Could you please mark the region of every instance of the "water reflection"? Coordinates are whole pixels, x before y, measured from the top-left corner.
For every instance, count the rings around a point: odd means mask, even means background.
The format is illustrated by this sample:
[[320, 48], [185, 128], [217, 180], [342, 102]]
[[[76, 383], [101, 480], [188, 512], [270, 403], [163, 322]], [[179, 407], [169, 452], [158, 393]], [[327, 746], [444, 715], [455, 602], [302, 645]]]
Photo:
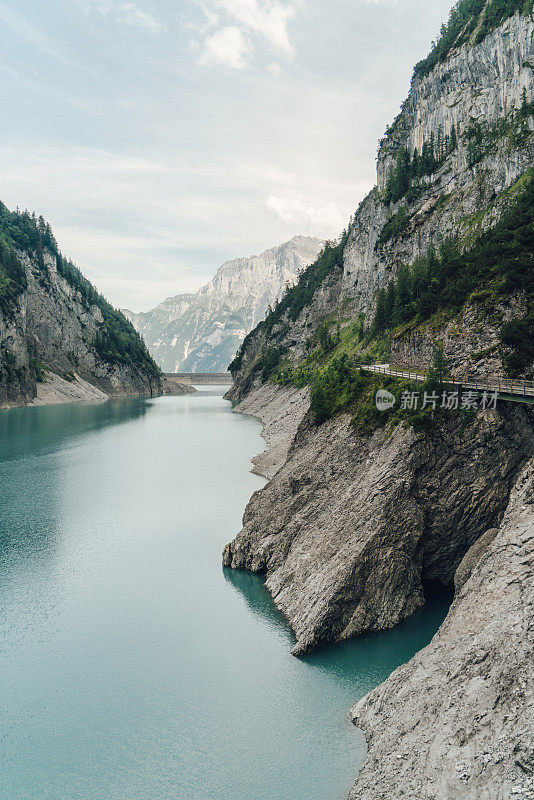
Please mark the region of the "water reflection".
[[276, 607], [271, 596], [265, 586], [265, 580], [263, 576], [242, 570], [235, 570], [228, 568], [223, 568], [223, 573], [226, 581], [234, 587], [243, 597], [247, 605], [254, 615], [258, 616], [272, 627], [281, 630], [286, 634], [289, 641], [294, 640], [284, 616]]
[[34, 456], [39, 452], [49, 452], [63, 447], [66, 441], [75, 439], [83, 435], [102, 428], [134, 421], [145, 415], [150, 410], [150, 404], [143, 398], [117, 399], [98, 404], [76, 403], [41, 407], [19, 408], [0, 411], [0, 462], [23, 458], [27, 454]]
[[[425, 606], [405, 621], [390, 631], [371, 633], [343, 642], [321, 647], [312, 653], [299, 659], [308, 666], [335, 675], [338, 680], [353, 687], [356, 700], [383, 680], [399, 666], [406, 662], [429, 643], [432, 637], [445, 618], [452, 598], [446, 594], [428, 600]], [[265, 585], [265, 577], [248, 572], [223, 568], [225, 579], [239, 592], [252, 612], [285, 635], [290, 647], [295, 640], [283, 615], [277, 609]]]

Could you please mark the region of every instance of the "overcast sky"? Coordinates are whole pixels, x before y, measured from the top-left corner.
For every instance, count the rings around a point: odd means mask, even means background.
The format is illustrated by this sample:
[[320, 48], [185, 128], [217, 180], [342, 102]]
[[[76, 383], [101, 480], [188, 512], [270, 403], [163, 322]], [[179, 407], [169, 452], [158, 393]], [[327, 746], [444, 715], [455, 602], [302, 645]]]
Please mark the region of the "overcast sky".
[[170, 294], [198, 289], [224, 260], [261, 251], [301, 233], [325, 237], [337, 236], [365, 193], [374, 184], [377, 141], [407, 95], [413, 64], [426, 55], [453, 0], [134, 0], [0, 0], [2, 123], [0, 130], [1, 199], [11, 208], [18, 206], [41, 213], [52, 223], [61, 248], [115, 305], [145, 311]]

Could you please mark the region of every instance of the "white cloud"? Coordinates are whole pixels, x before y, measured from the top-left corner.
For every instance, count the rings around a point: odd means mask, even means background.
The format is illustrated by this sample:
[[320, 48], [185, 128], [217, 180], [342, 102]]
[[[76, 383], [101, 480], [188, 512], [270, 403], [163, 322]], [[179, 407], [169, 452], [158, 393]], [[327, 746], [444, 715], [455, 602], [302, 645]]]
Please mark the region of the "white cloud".
[[268, 66], [268, 71], [277, 78], [282, 72], [282, 68], [280, 64], [276, 62], [271, 62]]
[[141, 10], [134, 4], [130, 2], [119, 3], [117, 11], [122, 18], [125, 24], [135, 27], [141, 28], [153, 33], [159, 33], [164, 29], [164, 25], [160, 22], [151, 14]]
[[[245, 56], [252, 52], [254, 44], [262, 40], [279, 55], [289, 58], [293, 57], [294, 49], [289, 36], [288, 25], [301, 5], [301, 0], [288, 0], [284, 3], [279, 0], [211, 0], [211, 7], [200, 4], [205, 16], [205, 23], [199, 30], [200, 34], [219, 25], [223, 26], [205, 37], [204, 44], [204, 53], [200, 63], [208, 63], [216, 60], [212, 54], [213, 44], [218, 45], [220, 37], [224, 34], [223, 41], [229, 41], [228, 31], [232, 30], [232, 36], [235, 41], [240, 40], [241, 46], [240, 56], [236, 61], [235, 67], [240, 68], [244, 66]], [[233, 66], [227, 59], [226, 66]]]
[[281, 222], [292, 226], [300, 232], [329, 237], [336, 236], [341, 232], [343, 225], [346, 221], [339, 207], [333, 201], [322, 207], [306, 204], [301, 196], [295, 196], [283, 198], [275, 195], [270, 195], [267, 200], [267, 207], [270, 211], [274, 212]]
[[239, 28], [234, 26], [230, 26], [218, 30], [206, 39], [204, 45], [204, 50], [200, 59], [201, 64], [217, 63], [230, 68], [240, 69], [246, 66], [246, 56], [250, 51], [250, 46], [243, 31]]
[[165, 25], [150, 13], [141, 9], [134, 2], [113, 2], [110, 0], [90, 0], [89, 4], [86, 0], [84, 0], [85, 10], [87, 14], [94, 9], [103, 16], [111, 16], [117, 23], [139, 28], [150, 33], [159, 33], [165, 29]]
[[273, 47], [288, 55], [292, 55], [293, 49], [289, 39], [287, 27], [289, 20], [296, 14], [297, 4], [293, 2], [283, 3], [276, 0], [216, 0], [219, 7], [246, 29], [254, 32], [266, 38]]

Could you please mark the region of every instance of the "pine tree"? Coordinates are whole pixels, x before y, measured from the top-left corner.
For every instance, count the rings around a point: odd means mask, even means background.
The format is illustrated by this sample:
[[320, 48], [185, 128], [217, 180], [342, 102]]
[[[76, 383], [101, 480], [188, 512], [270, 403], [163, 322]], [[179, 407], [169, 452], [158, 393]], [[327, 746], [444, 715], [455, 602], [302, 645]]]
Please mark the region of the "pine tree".
[[441, 388], [449, 375], [449, 364], [445, 354], [443, 345], [441, 342], [437, 344], [433, 354], [431, 367], [428, 373], [426, 383], [429, 385], [436, 385]]
[[377, 332], [382, 331], [385, 329], [387, 323], [386, 306], [386, 292], [384, 288], [380, 288], [377, 294], [377, 300], [373, 326]]
[[391, 326], [393, 320], [395, 297], [396, 296], [395, 283], [393, 280], [390, 280], [387, 286], [385, 303], [386, 321], [386, 326]]

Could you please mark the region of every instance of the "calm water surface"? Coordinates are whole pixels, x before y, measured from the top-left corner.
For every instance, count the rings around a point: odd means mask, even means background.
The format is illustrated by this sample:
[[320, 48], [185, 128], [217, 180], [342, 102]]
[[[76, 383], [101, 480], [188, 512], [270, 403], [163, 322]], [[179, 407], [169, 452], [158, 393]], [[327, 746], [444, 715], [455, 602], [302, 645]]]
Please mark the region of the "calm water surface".
[[0, 799], [9, 800], [343, 800], [364, 754], [363, 736], [347, 720], [350, 705], [428, 642], [445, 614], [444, 604], [434, 604], [398, 630], [327, 649], [302, 661], [290, 656], [291, 636], [258, 577], [221, 569], [221, 548], [238, 531], [245, 503], [264, 481], [249, 473], [251, 456], [262, 449], [259, 421], [232, 414], [219, 388], [187, 397], [114, 401], [101, 405], [74, 405], [0, 411]]

